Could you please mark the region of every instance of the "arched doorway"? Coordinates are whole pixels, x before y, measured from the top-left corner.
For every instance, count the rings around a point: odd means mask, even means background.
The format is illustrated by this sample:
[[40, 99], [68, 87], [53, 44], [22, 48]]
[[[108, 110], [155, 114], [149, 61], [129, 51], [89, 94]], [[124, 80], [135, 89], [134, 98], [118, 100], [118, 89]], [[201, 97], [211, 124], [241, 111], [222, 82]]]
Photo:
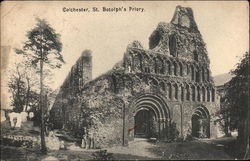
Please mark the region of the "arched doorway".
[[157, 127], [158, 125], [156, 118], [156, 116], [152, 110], [145, 108], [142, 107], [136, 114], [135, 117], [135, 129], [134, 134], [136, 138], [155, 138], [157, 137], [158, 129]]
[[199, 138], [209, 138], [210, 136], [210, 119], [208, 110], [204, 107], [198, 107], [193, 114], [191, 119], [192, 123], [192, 136]]
[[170, 118], [169, 111], [168, 107], [164, 98], [155, 94], [143, 94], [135, 98], [131, 106], [134, 110], [133, 109], [134, 123], [134, 137], [146, 137], [144, 138], [154, 137], [158, 139], [163, 139], [168, 137], [169, 133], [168, 129], [170, 122]]

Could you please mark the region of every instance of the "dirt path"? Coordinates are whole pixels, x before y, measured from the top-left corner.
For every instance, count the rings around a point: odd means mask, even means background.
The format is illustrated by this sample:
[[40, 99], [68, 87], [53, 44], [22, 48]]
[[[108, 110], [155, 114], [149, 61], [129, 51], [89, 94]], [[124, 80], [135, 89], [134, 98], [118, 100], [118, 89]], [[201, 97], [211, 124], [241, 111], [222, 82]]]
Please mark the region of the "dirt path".
[[120, 154], [129, 155], [145, 157], [152, 158], [160, 158], [157, 155], [149, 151], [149, 149], [153, 148], [157, 148], [157, 146], [155, 144], [151, 143], [144, 139], [138, 139], [134, 141], [129, 143], [130, 144], [126, 147], [119, 146], [107, 149], [109, 153]]
[[219, 146], [216, 144], [212, 144], [211, 142], [201, 141], [200, 140], [196, 141], [179, 143], [168, 143], [158, 142], [160, 143], [149, 142], [145, 140], [135, 140], [128, 145], [128, 147], [120, 147], [122, 146], [115, 147], [108, 149], [108, 152], [114, 153], [114, 157], [117, 159], [122, 158], [128, 159], [132, 157], [133, 159], [136, 157], [143, 157], [149, 159], [233, 159], [223, 151], [223, 147]]
[[[223, 146], [226, 140], [198, 140], [190, 142], [173, 143], [155, 142], [150, 142], [146, 140], [138, 140], [130, 142], [127, 147], [118, 146], [107, 149], [108, 153], [113, 153], [114, 160], [162, 160], [160, 159], [168, 160], [178, 159], [185, 160], [216, 160], [214, 159], [223, 160], [227, 160], [234, 159], [227, 154]], [[77, 150], [67, 150], [51, 151], [45, 156], [40, 155], [38, 151], [27, 150], [19, 148], [10, 147], [6, 147], [0, 150], [3, 154], [1, 159], [6, 160], [12, 159], [15, 160], [18, 158], [18, 160], [65, 160], [87, 160], [94, 159], [92, 155], [93, 152], [99, 150], [83, 150], [85, 149]]]

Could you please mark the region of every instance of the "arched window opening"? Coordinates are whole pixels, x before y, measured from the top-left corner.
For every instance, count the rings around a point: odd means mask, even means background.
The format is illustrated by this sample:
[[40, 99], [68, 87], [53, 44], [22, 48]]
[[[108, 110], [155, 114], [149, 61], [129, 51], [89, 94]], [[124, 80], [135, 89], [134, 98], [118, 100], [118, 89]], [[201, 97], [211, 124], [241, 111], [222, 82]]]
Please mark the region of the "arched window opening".
[[205, 72], [203, 67], [202, 69], [202, 80], [204, 83], [205, 79]]
[[116, 80], [117, 84], [116, 87], [117, 89], [118, 94], [120, 91], [124, 90], [125, 86], [125, 81], [121, 78], [116, 79], [117, 81]]
[[160, 74], [165, 74], [165, 67], [164, 60], [160, 60], [161, 65], [160, 66]]
[[157, 58], [155, 58], [154, 61], [155, 69], [155, 73], [158, 74], [158, 65]]
[[141, 72], [142, 70], [142, 58], [141, 54], [137, 53], [136, 55], [135, 53], [133, 60], [134, 58], [134, 71], [136, 71], [137, 73], [137, 71]]
[[181, 101], [184, 101], [184, 88], [185, 87], [181, 86]]
[[134, 58], [132, 53], [129, 53], [125, 58], [124, 64], [128, 71], [128, 72], [132, 72], [134, 68], [133, 65], [134, 67]]
[[207, 102], [210, 102], [210, 90], [211, 89], [207, 88]]
[[156, 47], [159, 43], [161, 39], [161, 33], [160, 35], [159, 31], [155, 31], [157, 32], [154, 32], [152, 36], [150, 36], [149, 43], [149, 48], [152, 49]]
[[178, 99], [178, 87], [176, 83], [174, 86], [174, 96], [177, 101]]
[[134, 71], [134, 57], [132, 56], [131, 69], [131, 71]]
[[154, 92], [157, 91], [158, 91], [159, 85], [158, 87], [158, 83], [155, 79], [151, 78], [150, 78], [149, 82], [150, 86], [150, 90]]
[[210, 77], [209, 70], [207, 68], [207, 81], [209, 81]]
[[177, 65], [174, 61], [173, 67], [174, 65], [174, 75], [177, 76]]
[[194, 50], [193, 55], [194, 60], [197, 61], [198, 61], [198, 54], [196, 50]]
[[196, 79], [195, 77], [196, 81], [195, 79], [196, 82], [200, 82], [200, 73], [197, 68], [196, 75]]
[[183, 68], [182, 63], [179, 63], [180, 72], [180, 76], [183, 76]]
[[205, 92], [206, 94], [205, 89], [203, 86], [202, 91], [202, 101], [205, 102]]
[[169, 47], [170, 55], [174, 56], [172, 57], [177, 57], [176, 48], [177, 50], [177, 43], [176, 36], [173, 34], [169, 36]]
[[145, 54], [144, 53], [142, 60], [142, 64], [143, 72], [148, 73], [150, 73], [149, 64], [150, 64], [149, 61], [149, 57]]
[[192, 93], [192, 101], [195, 101], [195, 87], [193, 86], [191, 87]]
[[170, 62], [168, 65], [168, 74], [171, 75], [172, 73], [172, 66]]
[[163, 91], [166, 91], [166, 88], [164, 82], [161, 82], [159, 86], [161, 87], [159, 88]]
[[169, 64], [169, 62], [167, 60], [164, 64], [165, 68], [164, 66], [165, 72], [165, 74], [169, 74], [169, 68], [168, 70]]
[[142, 56], [140, 54], [139, 61], [140, 65], [139, 66], [141, 72], [143, 68], [142, 62], [143, 60], [142, 61]]
[[195, 73], [194, 69], [194, 68], [195, 67], [191, 66], [191, 78], [194, 82], [195, 76], [193, 75], [195, 75], [194, 71]]
[[197, 90], [197, 100], [200, 101], [201, 101], [200, 98], [200, 87], [198, 85]]
[[212, 102], [216, 101], [215, 100], [215, 91], [213, 87], [212, 89]]
[[190, 98], [190, 89], [188, 85], [186, 85], [186, 100], [188, 100], [189, 102]]
[[172, 88], [170, 82], [168, 85], [168, 98], [171, 99], [172, 99]]
[[209, 138], [210, 136], [210, 120], [209, 113], [206, 107], [204, 107], [200, 106], [202, 107], [197, 107], [195, 111], [192, 116], [191, 120], [192, 124], [192, 136], [199, 138]]
[[118, 91], [117, 85], [117, 81], [115, 77], [115, 76], [112, 76], [112, 81], [114, 94], [115, 92], [117, 95]]
[[189, 75], [190, 71], [189, 66], [187, 63], [186, 68], [187, 75]]

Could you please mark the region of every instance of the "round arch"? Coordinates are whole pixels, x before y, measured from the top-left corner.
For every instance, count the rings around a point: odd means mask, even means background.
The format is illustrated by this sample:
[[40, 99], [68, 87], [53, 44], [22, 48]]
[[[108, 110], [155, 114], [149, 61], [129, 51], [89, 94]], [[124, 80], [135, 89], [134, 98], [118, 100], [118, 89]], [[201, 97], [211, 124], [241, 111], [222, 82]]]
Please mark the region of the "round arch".
[[210, 136], [210, 117], [208, 109], [206, 107], [199, 105], [193, 112], [193, 114], [191, 119], [192, 125], [192, 134], [194, 137], [203, 138], [209, 138]]
[[[169, 134], [167, 133], [169, 133], [168, 129], [170, 121], [170, 112], [167, 104], [165, 99], [162, 96], [154, 94], [149, 93], [147, 94], [142, 94], [134, 98], [134, 99], [130, 105], [131, 108], [133, 109], [132, 114], [134, 118], [134, 124], [135, 128], [137, 126], [136, 123], [137, 113], [138, 115], [140, 111], [146, 110], [148, 111], [152, 111], [156, 121], [157, 127], [157, 137], [158, 139], [167, 138]], [[148, 121], [151, 118], [147, 118]], [[136, 134], [133, 135], [136, 136]]]

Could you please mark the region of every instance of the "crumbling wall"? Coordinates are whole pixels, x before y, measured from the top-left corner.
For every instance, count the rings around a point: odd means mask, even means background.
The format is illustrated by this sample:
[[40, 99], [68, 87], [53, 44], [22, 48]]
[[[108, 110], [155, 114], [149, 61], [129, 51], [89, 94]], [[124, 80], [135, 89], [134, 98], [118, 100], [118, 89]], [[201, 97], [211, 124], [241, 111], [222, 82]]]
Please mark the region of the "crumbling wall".
[[79, 100], [81, 96], [81, 91], [83, 87], [84, 84], [92, 79], [92, 60], [91, 51], [89, 50], [84, 50], [81, 55], [74, 65], [72, 67], [66, 78], [61, 86], [52, 108], [50, 112], [50, 121], [54, 123], [53, 124], [54, 128], [66, 128], [65, 126], [69, 127], [70, 130], [73, 131], [77, 129], [79, 125], [78, 123], [79, 118], [81, 118], [81, 113], [79, 105]]
[[86, 84], [82, 94], [82, 99], [81, 110], [85, 115], [85, 120], [88, 131], [87, 135], [94, 138], [96, 147], [106, 147], [112, 145], [117, 144], [121, 145], [122, 139], [122, 118], [123, 102], [121, 98], [115, 94], [112, 85], [113, 85], [111, 79], [110, 74], [106, 74], [108, 75], [101, 76], [90, 83]]
[[[210, 121], [210, 132], [211, 136], [216, 136], [213, 120], [213, 114], [219, 109], [219, 103], [218, 98], [210, 70], [208, 57], [205, 44], [194, 20], [192, 9], [178, 6], [171, 23], [160, 23], [149, 39], [150, 50], [144, 49], [139, 41], [135, 41], [128, 45], [123, 60], [117, 63], [113, 69], [95, 79], [88, 82], [77, 83], [77, 89], [71, 88], [77, 78], [73, 73], [78, 71], [78, 65], [75, 65], [73, 70], [66, 79], [58, 95], [52, 111], [53, 115], [59, 118], [54, 122], [59, 122], [61, 126], [66, 128], [73, 132], [80, 131], [78, 134], [83, 135], [87, 135], [94, 138], [97, 146], [103, 147], [115, 144], [121, 144], [123, 137], [127, 141], [133, 139], [133, 135], [128, 136], [127, 131], [133, 127], [134, 121], [133, 113], [136, 107], [130, 106], [137, 97], [144, 94], [154, 96], [158, 96], [165, 102], [164, 106], [168, 109], [169, 114], [168, 118], [158, 118], [166, 122], [166, 129], [169, 123], [176, 125], [176, 129], [180, 137], [190, 134], [190, 128], [192, 128], [191, 119], [196, 109], [202, 107], [207, 111]], [[84, 63], [86, 68], [91, 69], [92, 65]], [[88, 78], [91, 77], [88, 73], [84, 75]], [[87, 128], [84, 132], [83, 127]], [[169, 127], [168, 132], [172, 129]]]
[[154, 51], [163, 53], [167, 55], [171, 56], [170, 52], [169, 47], [170, 40], [168, 39], [172, 36], [175, 37], [176, 41], [176, 57], [187, 60], [192, 61], [194, 58], [194, 52], [198, 53], [198, 61], [209, 64], [209, 60], [207, 55], [206, 44], [205, 44], [194, 20], [193, 13], [191, 8], [186, 8], [178, 6], [177, 5], [176, 10], [174, 16], [171, 22], [172, 23], [167, 23], [163, 22], [159, 23], [156, 29], [151, 35], [149, 39], [149, 43], [150, 49]]

